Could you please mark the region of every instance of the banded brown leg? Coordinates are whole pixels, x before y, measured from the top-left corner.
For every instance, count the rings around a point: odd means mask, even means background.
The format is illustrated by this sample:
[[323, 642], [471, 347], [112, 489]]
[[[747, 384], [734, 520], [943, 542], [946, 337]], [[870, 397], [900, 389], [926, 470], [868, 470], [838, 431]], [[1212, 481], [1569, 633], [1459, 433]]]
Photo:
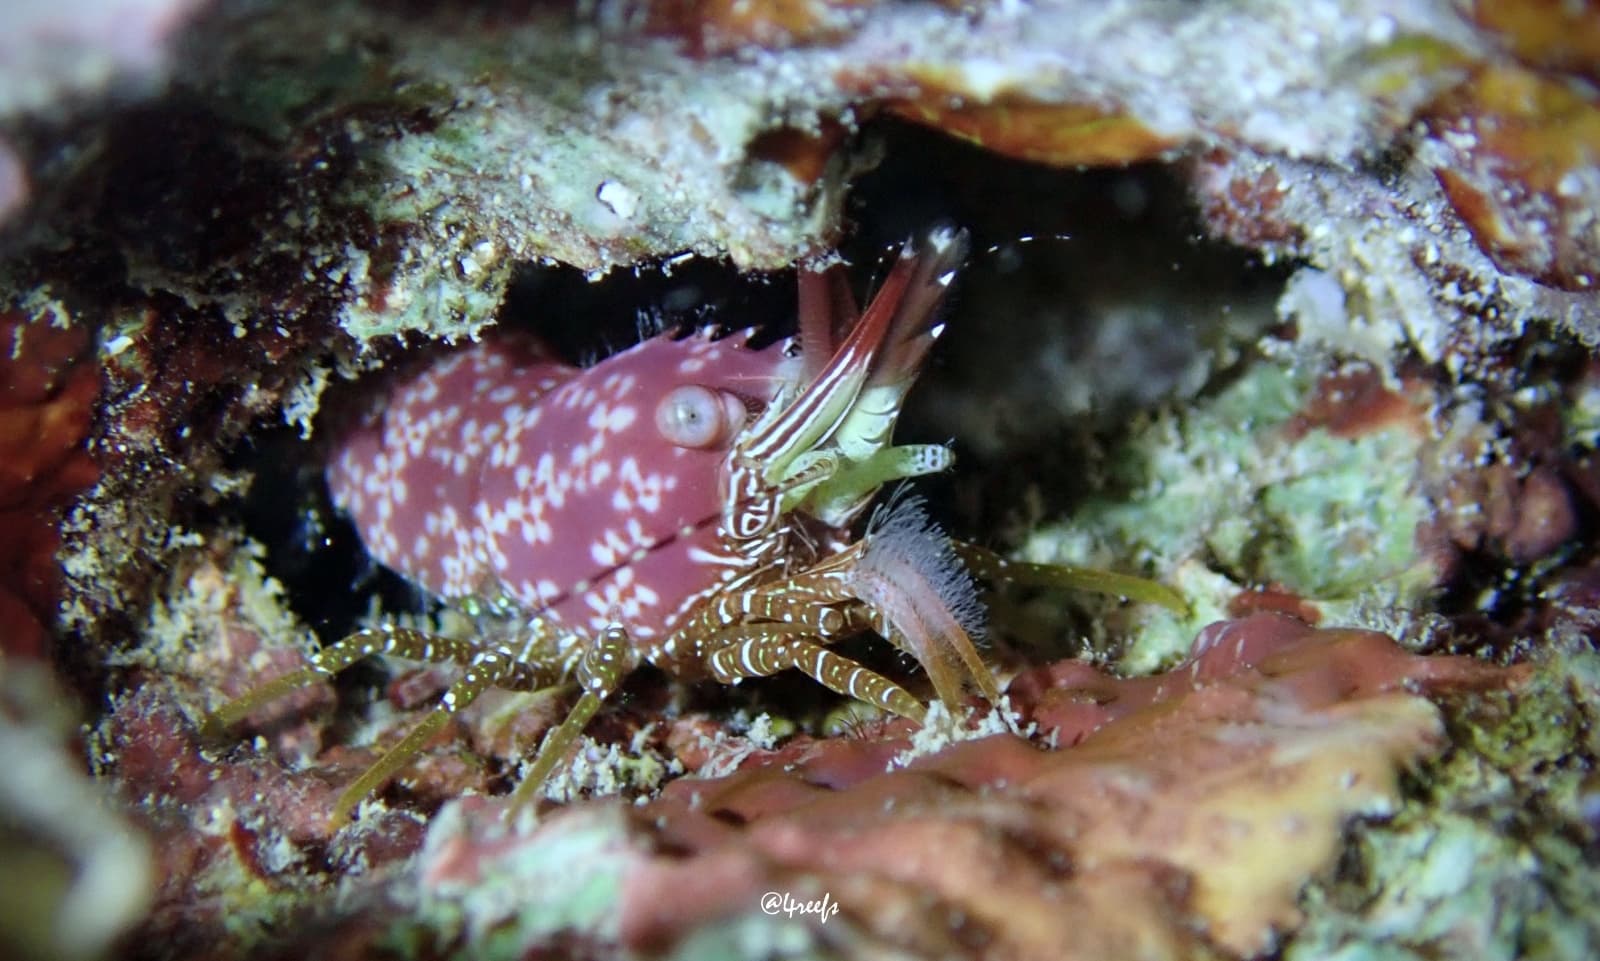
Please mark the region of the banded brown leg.
[[614, 625], [592, 640], [586, 648], [577, 668], [578, 679], [583, 692], [560, 727], [547, 735], [534, 762], [520, 782], [507, 809], [508, 817], [532, 799], [558, 766], [571, 752], [583, 730], [601, 705], [616, 689], [638, 663], [625, 629]]
[[881, 708], [921, 723], [926, 713], [923, 705], [902, 688], [875, 672], [817, 643], [790, 624], [752, 624], [721, 632], [732, 642], [718, 645], [706, 660], [711, 676], [724, 683], [732, 683], [748, 677], [766, 676], [791, 668], [799, 670], [833, 691]]
[[416, 756], [444, 727], [454, 713], [467, 707], [491, 687], [520, 687], [531, 680], [532, 669], [504, 648], [477, 650], [468, 662], [466, 673], [449, 687], [441, 699], [440, 704], [341, 793], [330, 814], [330, 823], [340, 825], [360, 801], [387, 781]]
[[384, 654], [433, 663], [452, 661], [468, 663], [481, 649], [471, 642], [394, 626], [385, 626], [355, 633], [311, 656], [309, 666], [261, 684], [209, 714], [202, 723], [202, 733], [208, 736], [217, 736], [268, 702], [339, 673], [365, 657]]
[[288, 674], [255, 688], [207, 716], [202, 730], [213, 735], [245, 717], [264, 703], [337, 673], [365, 657], [382, 654], [435, 663], [453, 661], [467, 665], [466, 673], [445, 692], [438, 707], [340, 794], [330, 814], [330, 824], [339, 825], [365, 796], [381, 785], [412, 759], [446, 724], [451, 714], [470, 705], [491, 685], [517, 690], [534, 690], [559, 681], [559, 672], [553, 667], [524, 660], [505, 647], [487, 649], [471, 642], [390, 625], [358, 632], [313, 656], [309, 667]]
[[838, 636], [852, 625], [844, 609], [828, 605], [851, 599], [847, 595], [831, 592], [820, 592], [798, 578], [789, 581], [755, 590], [725, 594], [703, 608], [690, 630], [705, 633], [716, 633], [726, 628], [750, 621], [773, 621], [806, 627], [810, 632], [826, 638]]

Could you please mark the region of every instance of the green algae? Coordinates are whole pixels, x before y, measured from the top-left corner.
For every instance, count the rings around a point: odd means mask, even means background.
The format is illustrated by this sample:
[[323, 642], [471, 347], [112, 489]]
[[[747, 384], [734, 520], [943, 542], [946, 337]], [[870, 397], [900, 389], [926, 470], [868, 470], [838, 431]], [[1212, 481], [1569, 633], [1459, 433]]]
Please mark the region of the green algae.
[[[860, 956], [848, 951], [838, 950], [806, 923], [752, 913], [696, 929], [681, 940], [665, 958], [669, 961], [746, 961], [753, 958], [802, 958], [814, 961]], [[835, 933], [835, 941], [848, 939]], [[835, 927], [846, 927], [836, 920]]]
[[[487, 959], [524, 957], [529, 947], [574, 930], [602, 940], [615, 940], [621, 884], [632, 857], [626, 821], [617, 807], [606, 805], [562, 816], [560, 830], [541, 830], [536, 836], [518, 836], [514, 829], [498, 829], [504, 849], [475, 857], [468, 877], [417, 884], [415, 910], [395, 921], [389, 939], [395, 945], [459, 936], [465, 937], [464, 958]], [[432, 851], [424, 851], [418, 871], [424, 872], [442, 845], [466, 840], [463, 832], [484, 831], [456, 803], [445, 808], [431, 826]]]
[[1106, 484], [1061, 524], [1041, 528], [1022, 551], [1029, 560], [1139, 571], [1177, 587], [1195, 608], [1190, 617], [1146, 610], [1133, 613], [1123, 632], [1136, 638], [1121, 658], [1125, 669], [1147, 671], [1184, 654], [1198, 629], [1227, 612], [1229, 599], [1251, 586], [1272, 585], [1311, 601], [1356, 602], [1376, 593], [1390, 606], [1417, 607], [1437, 575], [1417, 541], [1417, 529], [1432, 511], [1418, 484], [1428, 442], [1403, 425], [1386, 426], [1354, 437], [1338, 437], [1319, 427], [1304, 430], [1295, 419], [1317, 384], [1317, 370], [1258, 357], [1227, 386], [1185, 408], [1152, 416], [1108, 455]]

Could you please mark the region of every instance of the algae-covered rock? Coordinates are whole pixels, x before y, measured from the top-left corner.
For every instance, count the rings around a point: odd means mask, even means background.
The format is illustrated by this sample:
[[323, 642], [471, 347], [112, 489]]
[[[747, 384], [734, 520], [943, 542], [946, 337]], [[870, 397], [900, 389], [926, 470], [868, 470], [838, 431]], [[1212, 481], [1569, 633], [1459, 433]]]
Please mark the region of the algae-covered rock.
[[1023, 552], [1038, 561], [1165, 571], [1196, 609], [1186, 621], [1157, 610], [1139, 610], [1127, 632], [1134, 642], [1122, 658], [1127, 669], [1143, 672], [1181, 652], [1185, 632], [1223, 615], [1247, 590], [1268, 585], [1319, 608], [1346, 609], [1359, 599], [1404, 608], [1419, 606], [1441, 574], [1424, 542], [1422, 524], [1433, 515], [1427, 492], [1428, 462], [1448, 452], [1423, 413], [1428, 398], [1395, 394], [1396, 417], [1374, 423], [1329, 420], [1315, 409], [1321, 392], [1341, 390], [1337, 378], [1320, 382], [1312, 371], [1264, 357], [1255, 359], [1221, 392], [1140, 425], [1109, 455], [1105, 494], [1083, 502], [1067, 522], [1037, 530]]
[[1591, 956], [1600, 938], [1600, 926], [1592, 912], [1571, 910], [1600, 896], [1600, 880], [1592, 864], [1596, 827], [1593, 758], [1600, 658], [1567, 639], [1551, 637], [1555, 649], [1542, 654], [1529, 681], [1512, 693], [1466, 707], [1456, 716], [1451, 729], [1460, 747], [1418, 771], [1418, 794], [1387, 823], [1358, 830], [1347, 864], [1336, 878], [1307, 894], [1313, 920], [1286, 948], [1285, 958], [1421, 958], [1441, 955], [1490, 959], [1577, 959]]

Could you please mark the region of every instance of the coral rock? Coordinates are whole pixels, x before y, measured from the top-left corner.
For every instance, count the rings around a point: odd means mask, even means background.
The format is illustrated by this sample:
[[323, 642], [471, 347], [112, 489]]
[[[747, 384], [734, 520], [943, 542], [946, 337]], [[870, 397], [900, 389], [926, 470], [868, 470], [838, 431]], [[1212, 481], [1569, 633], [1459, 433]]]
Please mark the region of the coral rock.
[[1191, 659], [1159, 677], [1120, 680], [1073, 661], [1040, 668], [1018, 677], [1009, 691], [1022, 716], [1063, 745], [1051, 751], [1010, 734], [965, 741], [908, 761], [904, 726], [861, 739], [797, 740], [777, 751], [749, 750], [725, 778], [677, 780], [656, 801], [628, 813], [591, 804], [564, 813], [521, 835], [490, 827], [482, 804], [435, 824], [421, 868], [426, 902], [475, 918], [476, 927], [504, 931], [516, 916], [529, 945], [547, 942], [561, 912], [580, 910], [576, 893], [541, 895], [520, 909], [473, 884], [542, 863], [557, 852], [601, 847], [612, 852], [604, 862], [582, 859], [585, 897], [614, 890], [619, 901], [582, 935], [640, 951], [664, 951], [766, 911], [819, 932], [844, 927], [863, 943], [924, 954], [1010, 958], [1181, 958], [1210, 950], [1239, 958], [1267, 950], [1301, 918], [1295, 897], [1303, 883], [1334, 860], [1348, 817], [1391, 813], [1400, 802], [1399, 771], [1445, 745], [1438, 709], [1415, 692], [1496, 688], [1515, 680], [1516, 674], [1461, 657], [1418, 658], [1374, 631], [1316, 630], [1290, 617], [1262, 614], [1211, 626], [1196, 642]]
[[1479, 246], [1502, 268], [1566, 290], [1593, 290], [1600, 281], [1600, 244], [1596, 211], [1600, 206], [1600, 103], [1564, 82], [1515, 68], [1489, 68], [1443, 102], [1432, 119], [1436, 150], [1431, 163], [1453, 207], [1470, 228]]

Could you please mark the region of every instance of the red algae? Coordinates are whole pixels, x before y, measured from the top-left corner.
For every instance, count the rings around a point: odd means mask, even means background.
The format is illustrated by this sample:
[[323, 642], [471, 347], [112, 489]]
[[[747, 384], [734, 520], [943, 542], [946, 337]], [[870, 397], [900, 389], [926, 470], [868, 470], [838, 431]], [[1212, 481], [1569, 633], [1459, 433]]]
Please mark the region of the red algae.
[[54, 556], [61, 542], [57, 528], [60, 513], [75, 496], [95, 482], [99, 471], [84, 447], [100, 385], [98, 366], [84, 359], [92, 342], [87, 328], [53, 326], [44, 319], [13, 311], [0, 314], [0, 650], [13, 655], [44, 657], [48, 646], [47, 628], [54, 620], [61, 578]]
[[1323, 614], [1314, 603], [1279, 585], [1273, 584], [1239, 592], [1228, 602], [1227, 613], [1232, 618], [1242, 618], [1256, 613], [1273, 612], [1296, 618], [1311, 626], [1319, 625]]
[[1336, 437], [1350, 439], [1393, 426], [1403, 426], [1421, 437], [1431, 432], [1426, 417], [1428, 407], [1434, 400], [1431, 389], [1415, 378], [1396, 391], [1386, 385], [1381, 372], [1369, 366], [1363, 365], [1324, 376], [1319, 382], [1314, 394], [1286, 427], [1289, 437], [1298, 439], [1313, 429], [1323, 428]]

